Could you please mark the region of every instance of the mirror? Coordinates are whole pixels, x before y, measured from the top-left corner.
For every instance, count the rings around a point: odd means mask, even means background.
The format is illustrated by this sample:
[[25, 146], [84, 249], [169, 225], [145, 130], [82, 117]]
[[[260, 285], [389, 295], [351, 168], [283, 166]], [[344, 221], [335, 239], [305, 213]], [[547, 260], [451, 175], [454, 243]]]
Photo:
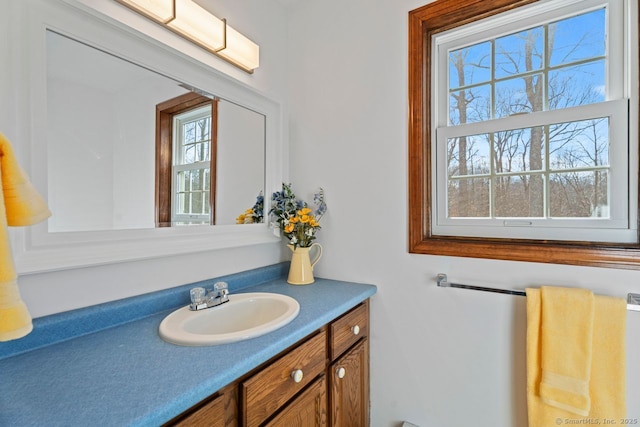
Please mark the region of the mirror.
[[[152, 228], [158, 226], [205, 224], [229, 225], [236, 223], [236, 217], [254, 204], [258, 195], [264, 192], [264, 174], [265, 116], [259, 113], [185, 84], [48, 29], [46, 33], [48, 181], [48, 203], [53, 214], [48, 223], [48, 232], [64, 232]], [[204, 98], [204, 108], [189, 102], [173, 112], [167, 120], [168, 129], [159, 131], [158, 107], [191, 94]], [[168, 152], [162, 168], [158, 163], [158, 152]], [[157, 176], [164, 167], [167, 178]]]
[[[8, 37], [0, 38], [0, 50], [13, 53], [5, 66], [13, 81], [0, 86], [0, 97], [5, 105], [14, 106], [11, 117], [4, 120], [3, 133], [14, 136], [15, 148], [23, 167], [36, 187], [49, 202], [53, 215], [50, 221], [10, 230], [15, 263], [18, 274], [24, 274], [262, 244], [280, 242], [266, 223], [236, 225], [236, 218], [254, 205], [258, 194], [281, 186], [284, 172], [283, 126], [280, 104], [255, 88], [261, 81], [241, 75], [242, 81], [220, 71], [214, 64], [218, 60], [173, 34], [113, 3], [116, 14], [109, 15], [68, 0], [25, 0], [13, 3], [11, 19], [16, 24], [3, 28]], [[199, 208], [210, 226], [196, 225], [202, 218], [182, 218], [167, 225], [157, 219], [156, 176], [156, 107], [184, 96], [204, 97], [216, 117], [215, 144], [209, 140], [211, 157], [215, 162], [210, 178], [209, 213], [197, 203], [190, 203], [189, 217]], [[206, 192], [204, 181], [190, 177], [180, 191]], [[176, 226], [177, 221], [190, 226]]]

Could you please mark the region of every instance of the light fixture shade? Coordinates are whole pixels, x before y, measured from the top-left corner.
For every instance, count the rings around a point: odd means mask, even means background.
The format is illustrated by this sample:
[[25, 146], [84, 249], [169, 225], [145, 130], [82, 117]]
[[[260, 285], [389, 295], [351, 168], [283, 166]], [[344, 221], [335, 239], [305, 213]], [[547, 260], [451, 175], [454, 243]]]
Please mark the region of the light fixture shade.
[[218, 52], [219, 55], [230, 61], [235, 63], [248, 70], [252, 71], [259, 66], [259, 46], [246, 37], [241, 34], [230, 26], [227, 24], [226, 37], [226, 47]]
[[192, 0], [114, 0], [117, 2], [165, 26], [172, 31], [236, 66], [250, 73], [259, 66], [259, 46], [230, 26], [226, 25], [226, 21], [211, 14]]
[[214, 52], [224, 47], [225, 38], [224, 33], [225, 29], [225, 25], [224, 21], [214, 16], [191, 0], [175, 0], [175, 18], [166, 24], [171, 28], [171, 29], [192, 40], [204, 47]]
[[173, 0], [116, 0], [124, 5], [141, 13], [159, 22], [165, 23], [173, 19], [174, 15]]

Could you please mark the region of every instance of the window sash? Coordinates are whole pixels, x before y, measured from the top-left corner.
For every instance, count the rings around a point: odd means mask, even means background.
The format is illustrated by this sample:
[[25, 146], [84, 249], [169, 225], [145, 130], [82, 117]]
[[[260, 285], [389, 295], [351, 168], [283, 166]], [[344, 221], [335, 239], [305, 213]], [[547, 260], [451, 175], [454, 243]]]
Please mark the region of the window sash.
[[[629, 160], [626, 140], [628, 125], [628, 100], [619, 100], [555, 111], [534, 113], [459, 126], [438, 128], [431, 150], [437, 154], [433, 157], [432, 179], [435, 184], [432, 188], [436, 206], [432, 220], [433, 234], [439, 235], [507, 238], [579, 240], [633, 242], [637, 237], [636, 232], [632, 226], [635, 216], [630, 208], [628, 193], [624, 191], [609, 191], [610, 218], [523, 218], [519, 217], [509, 218], [500, 217], [486, 218], [447, 218], [448, 203], [447, 196], [448, 177], [447, 156], [447, 143], [450, 138], [473, 135], [559, 123], [609, 117], [609, 189], [627, 188], [629, 181]], [[525, 171], [521, 174], [551, 174], [556, 171], [542, 170], [544, 171]], [[583, 170], [595, 170], [601, 168], [591, 167]]]
[[[201, 202], [203, 210], [210, 210], [209, 203], [209, 195], [211, 190], [207, 183], [211, 181], [209, 176], [210, 172], [208, 162], [200, 162], [192, 164], [175, 166], [173, 175], [174, 201], [171, 206], [174, 206], [173, 213], [173, 220], [180, 221], [196, 220], [201, 221], [210, 219], [210, 213], [200, 213], [194, 212], [184, 213], [178, 211], [181, 209], [180, 196], [183, 195], [190, 198], [190, 207], [193, 202], [191, 195], [198, 193], [202, 193], [202, 198]], [[178, 184], [178, 178], [181, 172], [197, 170], [203, 171], [203, 188], [195, 190], [191, 188], [180, 191]]]

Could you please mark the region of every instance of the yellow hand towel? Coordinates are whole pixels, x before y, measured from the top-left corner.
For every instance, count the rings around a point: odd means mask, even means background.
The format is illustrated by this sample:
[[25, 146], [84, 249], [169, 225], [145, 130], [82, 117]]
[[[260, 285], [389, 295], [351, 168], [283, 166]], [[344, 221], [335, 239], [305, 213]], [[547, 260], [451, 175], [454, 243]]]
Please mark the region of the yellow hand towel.
[[14, 265], [8, 234], [7, 226], [17, 226], [30, 225], [45, 219], [51, 215], [45, 202], [32, 185], [26, 175], [17, 163], [10, 144], [4, 135], [0, 132], [0, 281], [0, 341], [6, 341], [20, 338], [31, 332], [32, 328], [31, 317], [24, 303], [21, 299], [17, 284], [17, 276]]
[[546, 404], [567, 410], [578, 415], [588, 416], [590, 407], [590, 400], [588, 387], [591, 374], [594, 298], [590, 290], [543, 286], [541, 292], [542, 327], [541, 332], [541, 365], [542, 375], [540, 385], [540, 396]]
[[[618, 420], [626, 416], [625, 377], [625, 344], [626, 304], [623, 299], [600, 296], [589, 298], [589, 294], [576, 290], [577, 304], [582, 307], [566, 306], [562, 315], [558, 313], [560, 307], [552, 301], [546, 301], [556, 293], [574, 293], [554, 288], [550, 294], [544, 289], [527, 289], [527, 392], [529, 427], [545, 427], [570, 423], [587, 423], [597, 418], [603, 425], [606, 420]], [[585, 415], [576, 414], [575, 408], [588, 403], [590, 407]], [[549, 372], [563, 376], [558, 378], [544, 373], [545, 368], [557, 370]], [[580, 328], [572, 335], [566, 331], [570, 325]], [[584, 343], [577, 342], [580, 337], [591, 343], [589, 350]], [[556, 311], [549, 319], [546, 307]], [[562, 322], [566, 325], [554, 326], [551, 322]], [[584, 338], [587, 330], [591, 330], [591, 337]], [[561, 333], [567, 334], [563, 345]], [[584, 381], [588, 391], [585, 397]], [[554, 402], [562, 403], [559, 408]], [[552, 346], [547, 349], [545, 342]], [[554, 354], [546, 354], [553, 349]], [[589, 358], [589, 366], [584, 366]], [[552, 331], [545, 331], [549, 326]], [[576, 321], [575, 317], [584, 319]]]

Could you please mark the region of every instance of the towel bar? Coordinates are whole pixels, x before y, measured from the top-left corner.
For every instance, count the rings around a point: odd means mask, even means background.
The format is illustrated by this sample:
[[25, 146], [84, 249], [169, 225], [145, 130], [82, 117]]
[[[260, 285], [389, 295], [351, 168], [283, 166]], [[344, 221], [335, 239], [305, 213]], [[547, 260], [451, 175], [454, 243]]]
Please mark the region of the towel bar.
[[[521, 290], [512, 290], [470, 285], [454, 283], [448, 281], [446, 274], [441, 273], [437, 275], [437, 285], [440, 287], [447, 287], [482, 291], [505, 294], [521, 296], [526, 296], [526, 292]], [[640, 294], [632, 293], [627, 294], [627, 310], [636, 311], [640, 311]]]

